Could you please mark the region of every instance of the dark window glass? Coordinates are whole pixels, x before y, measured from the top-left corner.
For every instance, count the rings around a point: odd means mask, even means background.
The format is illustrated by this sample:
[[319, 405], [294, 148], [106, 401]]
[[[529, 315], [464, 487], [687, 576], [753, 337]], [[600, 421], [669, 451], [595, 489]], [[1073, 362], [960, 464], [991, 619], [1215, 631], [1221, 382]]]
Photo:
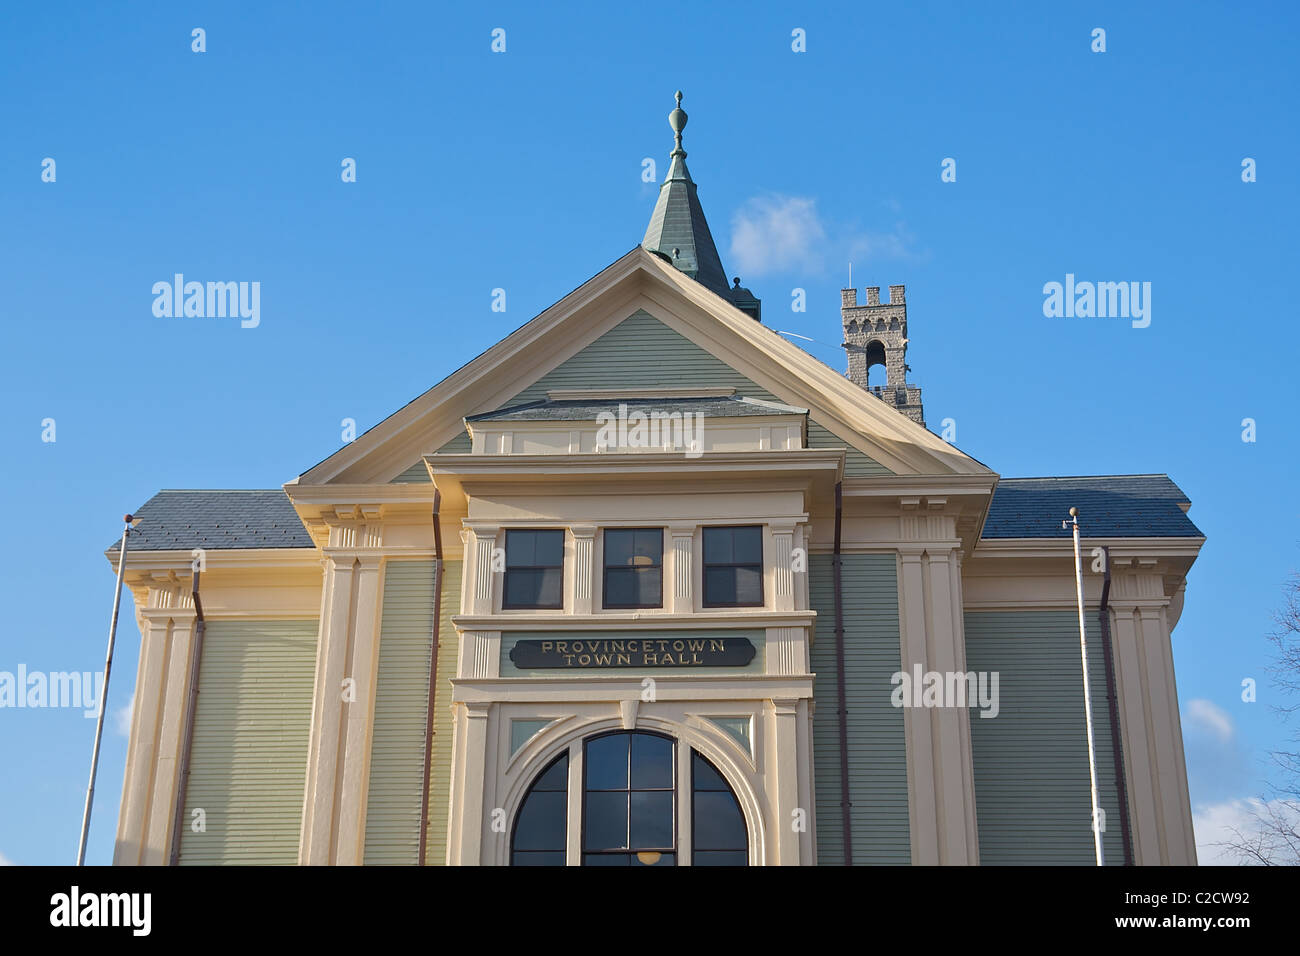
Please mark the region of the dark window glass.
[[567, 799], [568, 757], [566, 753], [560, 757], [537, 777], [525, 798], [517, 815], [512, 840], [512, 864], [522, 866], [540, 866], [565, 865], [567, 834]]
[[707, 527], [703, 529], [703, 553], [704, 605], [708, 607], [747, 606], [761, 606], [763, 602], [762, 577], [762, 526], [743, 526], [739, 527]]
[[607, 529], [604, 534], [604, 608], [642, 608], [662, 606], [662, 571], [663, 537], [662, 529]]
[[748, 866], [748, 849], [747, 828], [737, 799], [721, 774], [700, 754], [692, 751], [692, 864], [702, 866]]
[[583, 826], [584, 865], [614, 866], [669, 865], [676, 864], [674, 742], [655, 734], [633, 732], [608, 734], [588, 740], [584, 752], [584, 807]]
[[562, 608], [564, 531], [560, 529], [540, 530], [506, 530], [506, 564], [503, 601], [503, 607], [509, 609], [538, 608]]

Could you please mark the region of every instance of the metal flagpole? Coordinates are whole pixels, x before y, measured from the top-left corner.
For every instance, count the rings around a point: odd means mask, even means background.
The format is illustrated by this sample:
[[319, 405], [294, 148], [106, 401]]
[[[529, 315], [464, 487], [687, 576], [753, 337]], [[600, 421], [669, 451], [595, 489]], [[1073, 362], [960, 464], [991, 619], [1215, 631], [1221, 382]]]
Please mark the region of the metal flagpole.
[[94, 746], [78, 851], [77, 866], [83, 866], [85, 857], [93, 801], [93, 797], [106, 708], [106, 704], [121, 597], [127, 541], [134, 517], [128, 513], [124, 518], [124, 528], [120, 547], [115, 594], [109, 633], [103, 683], [101, 687]]
[[1096, 860], [1098, 866], [1104, 865], [1094, 735], [1090, 692], [1082, 575], [1079, 526], [1077, 517], [1078, 511], [1077, 506], [1069, 509], [1070, 519], [1062, 521], [1062, 528], [1072, 523], [1082, 668], [1084, 703], [1088, 750], [1092, 814], [1092, 823]]

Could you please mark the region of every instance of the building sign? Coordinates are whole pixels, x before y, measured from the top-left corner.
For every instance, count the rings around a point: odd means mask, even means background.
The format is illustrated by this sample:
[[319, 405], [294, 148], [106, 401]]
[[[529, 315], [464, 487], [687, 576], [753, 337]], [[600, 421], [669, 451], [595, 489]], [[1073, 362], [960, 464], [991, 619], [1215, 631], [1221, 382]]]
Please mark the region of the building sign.
[[686, 637], [648, 637], [540, 640], [518, 640], [510, 650], [509, 659], [521, 670], [549, 669], [688, 667], [693, 666], [744, 667], [752, 661], [756, 653], [755, 645], [747, 638]]

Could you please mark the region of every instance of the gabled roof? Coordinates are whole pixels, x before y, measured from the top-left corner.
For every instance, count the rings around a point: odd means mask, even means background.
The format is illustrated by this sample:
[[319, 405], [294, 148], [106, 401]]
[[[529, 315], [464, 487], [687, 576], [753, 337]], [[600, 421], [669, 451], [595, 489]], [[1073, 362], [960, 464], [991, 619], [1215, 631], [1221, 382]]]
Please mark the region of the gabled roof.
[[[285, 492], [280, 489], [265, 490], [161, 490], [132, 514], [140, 520], [129, 538], [128, 552], [157, 550], [303, 548], [315, 547]], [[119, 537], [107, 549], [116, 552], [120, 542]]]
[[1082, 538], [1129, 537], [1203, 537], [1202, 533], [1185, 514], [1190, 499], [1166, 474], [1110, 476], [1025, 478], [1003, 478], [997, 485], [982, 534], [983, 539], [1071, 537], [1071, 531], [1060, 527], [1071, 507], [1077, 507]]
[[550, 400], [534, 402], [465, 417], [467, 423], [486, 421], [595, 421], [603, 413], [618, 414], [620, 404], [625, 405], [629, 411], [640, 410], [664, 413], [700, 414], [707, 418], [725, 418], [784, 415], [806, 415], [809, 410], [780, 403], [734, 396], [725, 397], [619, 398], [598, 401], [582, 400]]
[[849, 446], [857, 448], [895, 474], [956, 474], [994, 476], [990, 469], [902, 415], [712, 291], [638, 245], [568, 295], [392, 415], [285, 486], [291, 495], [296, 484], [385, 482], [463, 432], [463, 417], [507, 407], [514, 396], [638, 310], [643, 310], [785, 402], [810, 409], [810, 418]]

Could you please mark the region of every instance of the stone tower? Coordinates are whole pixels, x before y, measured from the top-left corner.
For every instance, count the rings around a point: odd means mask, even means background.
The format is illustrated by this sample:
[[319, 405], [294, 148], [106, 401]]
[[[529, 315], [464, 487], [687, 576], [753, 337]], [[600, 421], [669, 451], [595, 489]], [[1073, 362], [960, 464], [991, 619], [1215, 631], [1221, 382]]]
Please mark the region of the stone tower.
[[[849, 379], [921, 425], [925, 425], [919, 387], [908, 384], [906, 380], [907, 316], [904, 285], [891, 285], [889, 289], [889, 303], [880, 303], [880, 287], [866, 287], [866, 304], [858, 304], [856, 289], [842, 289], [842, 320], [844, 339], [843, 346], [847, 353]], [[885, 368], [885, 381], [869, 382], [869, 371], [878, 365]]]

